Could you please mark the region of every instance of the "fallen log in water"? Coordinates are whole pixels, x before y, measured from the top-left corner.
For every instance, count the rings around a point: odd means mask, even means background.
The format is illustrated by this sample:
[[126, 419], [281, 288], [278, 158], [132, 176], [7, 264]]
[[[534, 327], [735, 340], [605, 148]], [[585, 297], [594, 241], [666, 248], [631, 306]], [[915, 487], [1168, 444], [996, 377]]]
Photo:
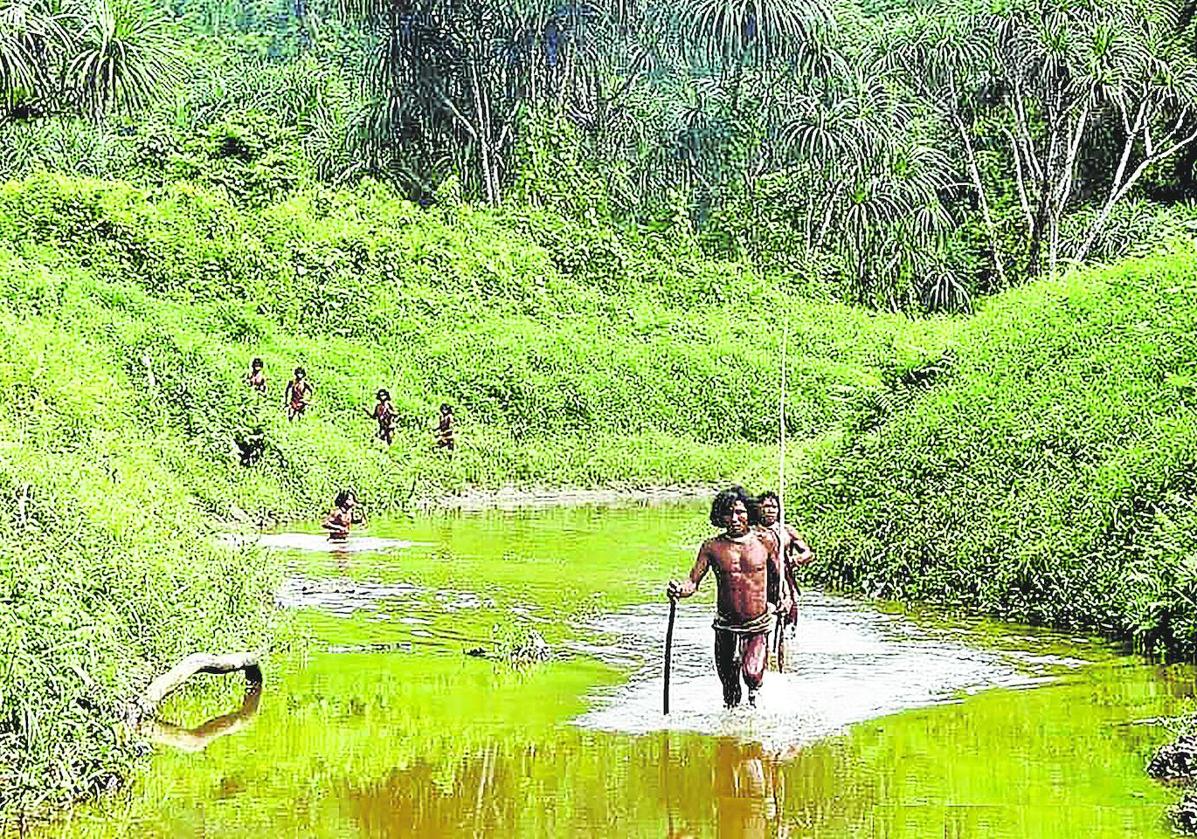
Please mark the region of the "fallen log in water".
[[260, 685], [262, 681], [259, 652], [243, 652], [221, 655], [214, 655], [206, 653], [195, 653], [187, 656], [179, 661], [165, 673], [153, 680], [140, 696], [130, 703], [128, 722], [135, 726], [142, 720], [153, 715], [162, 701], [192, 677], [200, 673], [213, 674], [223, 674], [240, 671], [244, 672], [247, 681], [252, 685]]

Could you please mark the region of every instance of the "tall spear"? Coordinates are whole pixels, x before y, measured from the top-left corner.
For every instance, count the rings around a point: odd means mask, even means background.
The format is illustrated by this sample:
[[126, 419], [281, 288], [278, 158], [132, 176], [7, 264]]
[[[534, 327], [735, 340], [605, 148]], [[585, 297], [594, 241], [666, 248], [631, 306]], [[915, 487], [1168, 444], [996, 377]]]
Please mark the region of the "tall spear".
[[[785, 420], [787, 363], [786, 352], [788, 341], [788, 321], [783, 319], [783, 334], [782, 339], [779, 402], [779, 468], [778, 491], [778, 545], [780, 570], [779, 589], [779, 604], [786, 585], [786, 563], [785, 488], [786, 424]], [[779, 612], [776, 627], [776, 645], [777, 667], [779, 672], [784, 671], [784, 624], [785, 616]]]

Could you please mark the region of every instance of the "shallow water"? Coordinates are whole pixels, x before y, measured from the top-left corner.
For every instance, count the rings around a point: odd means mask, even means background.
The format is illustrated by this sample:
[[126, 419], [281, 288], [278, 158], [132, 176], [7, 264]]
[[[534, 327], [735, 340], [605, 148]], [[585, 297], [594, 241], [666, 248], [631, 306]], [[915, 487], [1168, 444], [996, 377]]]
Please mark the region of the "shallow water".
[[[381, 552], [289, 552], [290, 577], [277, 596], [312, 637], [311, 654], [273, 657], [261, 695], [244, 700], [230, 678], [172, 699], [162, 714], [175, 722], [153, 732], [160, 745], [147, 775], [126, 792], [75, 813], [48, 835], [153, 836], [566, 836], [1019, 837], [1168, 836], [1162, 812], [1179, 794], [1146, 778], [1142, 765], [1169, 732], [1151, 720], [1188, 708], [1194, 689], [1191, 668], [1149, 666], [1084, 639], [990, 622], [898, 613], [845, 599], [805, 592], [797, 635], [787, 641], [786, 673], [769, 672], [757, 710], [723, 711], [711, 663], [711, 589], [678, 607], [670, 717], [661, 716], [661, 649], [667, 611], [659, 596], [666, 578], [686, 573], [702, 529], [703, 511], [692, 504], [457, 515], [371, 523], [369, 538], [410, 543]], [[462, 652], [492, 653], [524, 642], [534, 629], [556, 652], [552, 661], [519, 669]]]
[[605, 660], [643, 662], [626, 683], [596, 699], [595, 707], [576, 722], [582, 726], [640, 734], [664, 730], [692, 731], [756, 742], [772, 752], [794, 749], [860, 722], [907, 709], [953, 700], [959, 695], [997, 687], [1027, 687], [1049, 681], [1065, 670], [1083, 666], [1082, 660], [1017, 650], [982, 649], [953, 633], [880, 613], [849, 600], [807, 593], [803, 597], [794, 636], [786, 638], [785, 672], [770, 672], [755, 708], [728, 712], [710, 700], [720, 696], [720, 683], [711, 666], [711, 616], [707, 608], [683, 609], [676, 623], [674, 643], [676, 664], [671, 677], [671, 715], [662, 715], [662, 627], [667, 623], [667, 607], [660, 605], [634, 607], [590, 624], [610, 637], [608, 644], [582, 644], [579, 648]]
[[[296, 533], [283, 532], [277, 533], [244, 535], [240, 534], [226, 534], [221, 540], [226, 544], [238, 547], [249, 544], [276, 550], [317, 553], [323, 555], [333, 555], [400, 550], [413, 547], [417, 544], [407, 540], [366, 536], [354, 536], [348, 540], [332, 541], [323, 533]], [[425, 543], [422, 547], [430, 546]]]

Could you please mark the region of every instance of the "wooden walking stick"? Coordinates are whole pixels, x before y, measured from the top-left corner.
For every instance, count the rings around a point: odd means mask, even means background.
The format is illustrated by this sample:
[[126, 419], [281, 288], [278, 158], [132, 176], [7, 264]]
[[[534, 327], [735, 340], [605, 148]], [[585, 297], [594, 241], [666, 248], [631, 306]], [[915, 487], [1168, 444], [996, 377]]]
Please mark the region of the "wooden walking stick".
[[779, 612], [776, 627], [776, 658], [777, 672], [784, 672], [784, 641], [785, 617], [783, 613]]
[[676, 610], [676, 601], [675, 597], [670, 597], [670, 609], [665, 643], [664, 658], [663, 713], [668, 716], [670, 710], [669, 696], [671, 663], [671, 653]]

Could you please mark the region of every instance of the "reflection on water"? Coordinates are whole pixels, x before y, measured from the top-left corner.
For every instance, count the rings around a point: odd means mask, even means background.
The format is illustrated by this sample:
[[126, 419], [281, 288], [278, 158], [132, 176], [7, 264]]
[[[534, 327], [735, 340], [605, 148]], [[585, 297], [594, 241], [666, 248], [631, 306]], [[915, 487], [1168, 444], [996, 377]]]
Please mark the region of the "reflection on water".
[[200, 752], [218, 738], [234, 734], [246, 728], [258, 712], [262, 689], [260, 681], [250, 683], [245, 692], [241, 706], [237, 711], [215, 717], [197, 726], [190, 728], [159, 719], [150, 719], [138, 726], [138, 734], [158, 745], [162, 745], [188, 752]]
[[419, 592], [418, 588], [410, 584], [400, 583], [385, 584], [359, 581], [347, 578], [308, 578], [299, 576], [285, 578], [275, 594], [276, 603], [282, 608], [317, 608], [340, 614], [349, 614], [360, 609], [375, 609], [380, 603], [408, 599]]
[[396, 551], [414, 547], [418, 544], [407, 540], [356, 535], [342, 541], [330, 541], [325, 533], [273, 533], [244, 535], [238, 534], [226, 534], [223, 538], [224, 543], [235, 546], [251, 544], [270, 549], [318, 553], [351, 554], [370, 552]]
[[[787, 674], [768, 673], [758, 712], [713, 710], [720, 694], [711, 667], [710, 593], [679, 608], [673, 714], [665, 731], [660, 710], [660, 654], [665, 625], [661, 582], [688, 567], [699, 509], [680, 507], [447, 516], [394, 526], [372, 522], [372, 534], [436, 546], [337, 559], [296, 553], [291, 562], [304, 628], [323, 642], [310, 656], [275, 656], [266, 672], [270, 698], [235, 736], [208, 738], [201, 753], [159, 750], [146, 777], [124, 794], [78, 811], [46, 834], [76, 836], [475, 836], [916, 837], [1167, 837], [1162, 812], [1177, 794], [1148, 780], [1142, 765], [1167, 732], [1138, 722], [1177, 712], [1194, 693], [1191, 667], [1151, 667], [1093, 645], [1077, 646], [1055, 635], [1011, 627], [885, 615], [850, 601], [807, 594], [798, 636], [788, 644]], [[522, 671], [461, 654], [513, 622], [537, 627], [563, 657]], [[194, 694], [172, 699], [163, 712], [178, 720], [205, 720], [229, 701]]]

